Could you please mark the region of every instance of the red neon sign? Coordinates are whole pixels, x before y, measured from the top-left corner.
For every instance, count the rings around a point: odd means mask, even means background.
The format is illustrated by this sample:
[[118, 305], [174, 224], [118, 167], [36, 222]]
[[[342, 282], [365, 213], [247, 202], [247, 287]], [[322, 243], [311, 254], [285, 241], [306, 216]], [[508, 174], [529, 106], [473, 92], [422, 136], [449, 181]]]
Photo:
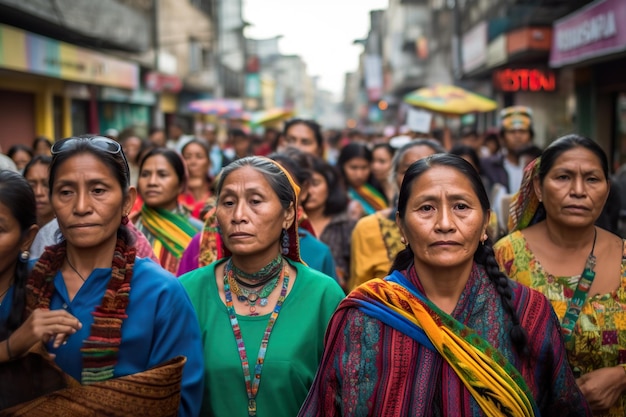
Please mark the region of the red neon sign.
[[548, 70], [532, 69], [506, 69], [495, 71], [493, 75], [493, 80], [495, 88], [501, 91], [508, 92], [526, 91], [535, 92], [551, 92], [556, 90], [556, 81], [554, 72]]

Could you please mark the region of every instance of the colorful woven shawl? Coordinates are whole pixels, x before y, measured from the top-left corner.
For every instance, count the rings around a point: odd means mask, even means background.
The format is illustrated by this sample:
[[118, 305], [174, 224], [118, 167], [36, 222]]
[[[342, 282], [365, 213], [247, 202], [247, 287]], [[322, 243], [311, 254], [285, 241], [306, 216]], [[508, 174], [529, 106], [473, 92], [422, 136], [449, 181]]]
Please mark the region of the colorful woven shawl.
[[[118, 237], [112, 262], [112, 274], [100, 306], [96, 306], [92, 314], [94, 318], [89, 337], [84, 341], [81, 351], [83, 361], [82, 384], [89, 384], [110, 379], [114, 376], [114, 368], [118, 359], [119, 348], [121, 341], [121, 328], [123, 320], [127, 318], [126, 311], [129, 300], [130, 286], [136, 254], [136, 249], [132, 246], [127, 245], [123, 239]], [[27, 284], [27, 315], [37, 308], [49, 309], [52, 296], [55, 290], [54, 279], [64, 262], [66, 251], [66, 242], [64, 241], [56, 245], [47, 247], [35, 265]]]
[[[157, 208], [151, 208], [144, 204], [141, 210], [141, 223], [163, 246], [163, 247], [177, 259], [181, 258], [183, 252], [186, 248], [191, 240], [198, 230], [192, 224], [185, 215], [174, 213], [168, 210]], [[159, 256], [159, 254], [155, 249], [155, 253]], [[155, 247], [153, 242], [153, 249]]]
[[475, 332], [441, 310], [431, 302], [400, 272], [395, 271], [383, 280], [374, 279], [360, 286], [349, 295], [364, 313], [379, 320], [412, 338], [427, 348], [439, 353], [454, 370], [467, 389], [487, 416], [539, 416], [538, 408], [530, 391], [518, 370], [497, 350]]
[[541, 220], [543, 208], [535, 192], [533, 182], [539, 171], [541, 157], [538, 157], [527, 165], [524, 170], [521, 186], [517, 193], [515, 193], [511, 199], [508, 223], [509, 234], [514, 231], [521, 230]]
[[366, 216], [388, 207], [387, 201], [383, 194], [382, 194], [370, 184], [366, 184], [358, 188], [350, 187], [349, 190], [349, 194], [350, 198], [359, 202], [363, 206]]

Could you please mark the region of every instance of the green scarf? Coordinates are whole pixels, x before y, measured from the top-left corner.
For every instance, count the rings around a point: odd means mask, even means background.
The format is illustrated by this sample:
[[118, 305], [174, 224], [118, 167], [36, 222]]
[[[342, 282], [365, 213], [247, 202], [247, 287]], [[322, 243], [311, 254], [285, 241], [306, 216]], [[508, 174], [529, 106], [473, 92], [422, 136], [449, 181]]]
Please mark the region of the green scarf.
[[192, 238], [198, 231], [189, 220], [186, 216], [174, 213], [168, 210], [157, 208], [153, 209], [144, 204], [141, 210], [141, 221], [143, 226], [173, 255], [179, 260], [183, 252], [187, 247]]

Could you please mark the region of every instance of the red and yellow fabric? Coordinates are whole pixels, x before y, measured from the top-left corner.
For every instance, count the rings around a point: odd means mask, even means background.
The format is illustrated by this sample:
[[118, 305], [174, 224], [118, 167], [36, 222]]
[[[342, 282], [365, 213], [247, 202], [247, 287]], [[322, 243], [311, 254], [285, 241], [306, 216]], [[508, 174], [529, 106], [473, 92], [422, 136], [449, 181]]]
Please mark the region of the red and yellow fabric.
[[[352, 295], [360, 305], [365, 306], [367, 313], [396, 328], [403, 322], [410, 325], [416, 333], [425, 335], [435, 349], [453, 369], [481, 408], [486, 416], [503, 416], [503, 410], [507, 410], [508, 415], [535, 417], [537, 407], [531, 393], [519, 372], [501, 353], [472, 330], [441, 310], [415, 289], [411, 290], [409, 281], [398, 271], [394, 272], [387, 280], [375, 279], [362, 286], [358, 287]], [[376, 307], [372, 310], [367, 307], [372, 305]]]

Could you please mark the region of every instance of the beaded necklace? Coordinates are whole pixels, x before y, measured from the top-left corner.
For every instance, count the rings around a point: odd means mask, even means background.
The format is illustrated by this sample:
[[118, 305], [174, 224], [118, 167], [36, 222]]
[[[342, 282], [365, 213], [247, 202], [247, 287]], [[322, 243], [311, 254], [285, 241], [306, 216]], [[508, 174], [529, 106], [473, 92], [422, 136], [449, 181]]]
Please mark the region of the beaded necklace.
[[281, 292], [277, 303], [270, 317], [261, 342], [254, 370], [254, 380], [251, 379], [250, 367], [241, 330], [239, 325], [234, 307], [232, 295], [229, 282], [229, 275], [232, 275], [232, 262], [229, 260], [225, 266], [224, 281], [224, 289], [227, 309], [229, 314], [231, 324], [236, 341], [242, 367], [248, 399], [248, 416], [252, 417], [256, 416], [257, 409], [256, 400], [261, 378], [261, 374], [267, 349], [268, 342], [272, 331], [286, 296], [289, 280], [289, 274], [286, 263], [284, 261], [280, 277], [283, 278], [283, 282]]
[[256, 283], [253, 285], [248, 285], [255, 287], [268, 282], [275, 277], [279, 275], [281, 270], [283, 267], [283, 256], [279, 253], [277, 257], [273, 259], [270, 263], [265, 266], [259, 271], [251, 274], [244, 271], [238, 268], [234, 263], [230, 262], [232, 269], [236, 276], [246, 279]]
[[[267, 306], [268, 302], [267, 298], [278, 285], [279, 278], [283, 269], [283, 259], [280, 253], [270, 263], [261, 269], [258, 273], [252, 274], [247, 273], [236, 267], [232, 261], [228, 261], [230, 265], [229, 270], [231, 273], [227, 274], [232, 293], [236, 295], [237, 299], [249, 306], [251, 316], [257, 316], [256, 307], [257, 301], [263, 307]], [[252, 282], [252, 284], [244, 281], [239, 277], [242, 277]]]
[[586, 262], [585, 267], [582, 273], [574, 293], [568, 304], [566, 312], [561, 324], [561, 328], [564, 339], [567, 343], [571, 340], [574, 328], [586, 299], [591, 286], [595, 278], [595, 271], [596, 259], [594, 252], [597, 236], [597, 229], [594, 227], [594, 236], [591, 250]]
[[268, 305], [268, 297], [277, 286], [280, 275], [277, 276], [264, 286], [257, 290], [244, 288], [236, 277], [234, 273], [230, 273], [228, 276], [229, 285], [233, 294], [235, 294], [240, 302], [244, 302], [249, 306], [250, 312], [250, 316], [255, 316], [259, 314], [256, 311], [256, 304], [258, 300], [260, 305], [262, 308]]

